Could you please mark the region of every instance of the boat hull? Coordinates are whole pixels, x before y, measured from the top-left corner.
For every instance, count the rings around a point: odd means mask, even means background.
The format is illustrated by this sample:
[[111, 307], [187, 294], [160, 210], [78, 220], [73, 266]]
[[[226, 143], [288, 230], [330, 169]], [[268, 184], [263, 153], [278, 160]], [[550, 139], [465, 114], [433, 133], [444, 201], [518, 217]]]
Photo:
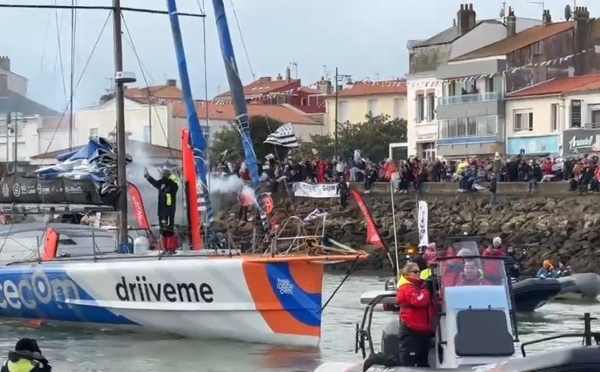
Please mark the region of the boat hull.
[[130, 259], [108, 259], [95, 262], [78, 262], [58, 261], [43, 263], [10, 265], [0, 269], [0, 317], [16, 319], [33, 319], [59, 323], [67, 323], [86, 327], [119, 328], [173, 334], [195, 338], [224, 338], [249, 342], [317, 346], [320, 338], [323, 265], [300, 261], [287, 262], [229, 257], [143, 258]]
[[556, 296], [555, 300], [593, 300], [600, 295], [600, 276], [594, 273], [578, 273], [565, 277], [558, 278], [558, 280], [562, 286], [561, 292]]

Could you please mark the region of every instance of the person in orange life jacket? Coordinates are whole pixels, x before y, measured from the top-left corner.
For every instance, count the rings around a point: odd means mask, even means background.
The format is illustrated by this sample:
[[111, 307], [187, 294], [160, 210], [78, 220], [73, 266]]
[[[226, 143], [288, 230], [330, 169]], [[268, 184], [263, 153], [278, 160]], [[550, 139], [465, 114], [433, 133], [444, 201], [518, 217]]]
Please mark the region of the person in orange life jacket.
[[[502, 281], [503, 277], [501, 271], [502, 265], [498, 265], [494, 260], [489, 260], [483, 264], [483, 270], [485, 274], [486, 278], [493, 282], [498, 284]], [[492, 242], [492, 246], [483, 250], [482, 255], [484, 257], [506, 257], [506, 253], [504, 251], [502, 247], [502, 241], [500, 237], [495, 237]]]
[[476, 260], [465, 260], [463, 271], [461, 275], [460, 286], [487, 285], [492, 284], [485, 278], [482, 270], [480, 270], [479, 266]]
[[52, 369], [47, 359], [42, 354], [36, 340], [27, 338], [22, 338], [16, 343], [14, 351], [8, 351], [8, 360], [4, 363], [0, 369], [0, 372], [51, 372]]
[[161, 178], [157, 180], [150, 176], [147, 169], [144, 167], [144, 177], [150, 184], [158, 190], [158, 214], [161, 238], [164, 249], [170, 253], [174, 252], [177, 248], [177, 239], [174, 235], [174, 220], [176, 209], [176, 197], [178, 190], [177, 178], [167, 169], [162, 170]]
[[408, 262], [404, 267], [401, 275], [397, 296], [397, 302], [400, 308], [400, 317], [399, 356], [401, 366], [406, 366], [429, 367], [428, 360], [433, 320], [435, 316], [435, 307], [431, 304], [432, 288], [431, 280], [423, 281], [419, 277], [421, 271], [416, 263], [412, 262]]

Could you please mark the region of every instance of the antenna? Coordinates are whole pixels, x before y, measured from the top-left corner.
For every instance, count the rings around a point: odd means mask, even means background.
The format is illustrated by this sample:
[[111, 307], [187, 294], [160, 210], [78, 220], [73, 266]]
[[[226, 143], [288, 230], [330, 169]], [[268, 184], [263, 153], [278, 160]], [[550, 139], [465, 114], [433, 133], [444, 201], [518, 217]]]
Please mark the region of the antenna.
[[325, 80], [329, 80], [330, 78], [330, 72], [327, 67], [327, 65], [323, 65], [323, 75]]
[[289, 65], [289, 67], [293, 67], [294, 69], [295, 80], [296, 79], [298, 79], [298, 63], [296, 62], [290, 62]]
[[528, 1], [528, 3], [533, 4], [541, 5], [542, 9], [543, 10], [547, 9], [545, 7], [545, 1], [541, 0], [543, 1]]
[[506, 2], [502, 2], [502, 7], [500, 11], [499, 16], [500, 18], [504, 19], [506, 15]]

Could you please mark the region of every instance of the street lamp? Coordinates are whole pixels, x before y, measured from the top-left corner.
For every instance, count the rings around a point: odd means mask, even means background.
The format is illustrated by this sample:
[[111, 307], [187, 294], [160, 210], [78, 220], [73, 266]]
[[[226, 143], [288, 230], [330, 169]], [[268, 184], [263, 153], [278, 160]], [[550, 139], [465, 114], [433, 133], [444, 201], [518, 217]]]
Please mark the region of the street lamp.
[[338, 115], [339, 108], [338, 110], [339, 98], [339, 84], [345, 80], [347, 84], [351, 84], [351, 75], [339, 74], [338, 68], [336, 66], [335, 73], [335, 115], [334, 122], [335, 120], [334, 139], [334, 159], [337, 160], [338, 156]]

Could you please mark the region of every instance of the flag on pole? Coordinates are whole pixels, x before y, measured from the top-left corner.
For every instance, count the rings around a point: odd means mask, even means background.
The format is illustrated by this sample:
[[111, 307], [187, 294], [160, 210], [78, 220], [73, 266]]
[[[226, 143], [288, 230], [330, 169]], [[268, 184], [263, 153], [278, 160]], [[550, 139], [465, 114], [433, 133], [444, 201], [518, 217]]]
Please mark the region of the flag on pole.
[[296, 137], [291, 123], [287, 123], [278, 128], [276, 131], [268, 135], [267, 139], [263, 142], [277, 146], [289, 147], [290, 148], [295, 148], [299, 146], [297, 137]]

